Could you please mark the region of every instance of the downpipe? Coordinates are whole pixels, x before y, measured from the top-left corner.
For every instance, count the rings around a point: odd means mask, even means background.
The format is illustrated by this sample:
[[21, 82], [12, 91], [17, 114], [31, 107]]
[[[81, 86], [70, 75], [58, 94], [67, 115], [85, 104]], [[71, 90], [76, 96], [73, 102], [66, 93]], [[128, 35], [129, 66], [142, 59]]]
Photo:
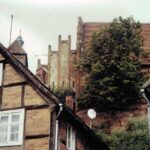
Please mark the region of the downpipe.
[[55, 150], [58, 150], [58, 138], [59, 124], [59, 120], [58, 120], [61, 113], [63, 109], [63, 105], [61, 104], [59, 104], [59, 111], [56, 117], [55, 128], [56, 132], [55, 133]]

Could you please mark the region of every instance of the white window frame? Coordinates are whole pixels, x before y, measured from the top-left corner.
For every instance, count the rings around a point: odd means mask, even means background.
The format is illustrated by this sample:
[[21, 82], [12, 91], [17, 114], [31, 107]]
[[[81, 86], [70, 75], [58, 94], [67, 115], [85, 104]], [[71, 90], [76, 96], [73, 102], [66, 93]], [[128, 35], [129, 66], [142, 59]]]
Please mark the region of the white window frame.
[[[16, 109], [16, 110], [0, 111], [0, 120], [2, 116], [8, 116], [8, 120], [7, 127], [8, 125], [7, 137], [7, 141], [4, 143], [0, 143], [0, 147], [3, 146], [7, 146], [22, 145], [23, 143], [23, 138], [24, 126], [24, 122], [25, 110], [23, 109]], [[11, 126], [13, 123], [11, 121], [11, 116], [13, 116], [15, 114], [19, 115], [19, 120], [18, 124], [19, 126], [18, 137], [18, 141], [14, 141], [16, 142], [10, 140], [11, 134]]]
[[0, 63], [0, 86], [2, 86], [3, 76], [3, 63]]
[[67, 150], [75, 150], [76, 148], [76, 133], [72, 126], [69, 124], [67, 126]]

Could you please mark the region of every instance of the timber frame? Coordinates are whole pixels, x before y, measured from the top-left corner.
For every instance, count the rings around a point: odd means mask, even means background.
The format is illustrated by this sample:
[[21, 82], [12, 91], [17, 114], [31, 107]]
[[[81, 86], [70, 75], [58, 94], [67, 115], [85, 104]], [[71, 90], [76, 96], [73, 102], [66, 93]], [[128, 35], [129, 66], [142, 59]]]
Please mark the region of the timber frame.
[[[27, 85], [28, 84], [32, 86], [40, 95], [46, 102], [46, 104], [34, 106], [25, 106], [24, 103], [23, 97], [24, 92], [22, 92], [21, 96], [21, 108], [25, 108], [28, 110], [37, 109], [50, 108], [48, 107], [55, 108], [53, 107], [59, 108], [59, 105], [62, 104], [63, 108], [62, 114], [61, 114], [60, 118], [64, 118], [68, 122], [80, 132], [82, 137], [85, 139], [86, 139], [87, 143], [94, 148], [95, 146], [95, 149], [98, 148], [105, 150], [109, 150], [109, 149], [105, 143], [97, 137], [93, 131], [86, 125], [85, 124], [78, 116], [74, 114], [72, 110], [71, 110], [65, 105], [61, 99], [57, 98], [53, 92], [49, 90], [51, 89], [48, 87], [41, 81], [30, 71], [29, 71], [27, 67], [26, 67], [21, 63], [1, 44], [0, 45], [0, 53], [5, 57], [6, 61], [0, 61], [5, 63], [9, 63], [27, 80], [25, 81], [12, 84], [8, 84], [3, 87], [4, 88], [10, 87], [13, 86], [22, 86], [22, 91], [24, 90], [26, 84]], [[26, 136], [25, 139], [34, 139], [42, 137], [51, 137], [50, 133], [48, 134], [39, 135], [33, 136]], [[54, 114], [52, 118], [52, 120], [55, 120], [56, 114]], [[49, 142], [52, 143], [54, 142], [50, 139]], [[12, 109], [18, 109], [16, 108], [18, 107], [14, 108]], [[53, 128], [55, 127], [50, 127]]]

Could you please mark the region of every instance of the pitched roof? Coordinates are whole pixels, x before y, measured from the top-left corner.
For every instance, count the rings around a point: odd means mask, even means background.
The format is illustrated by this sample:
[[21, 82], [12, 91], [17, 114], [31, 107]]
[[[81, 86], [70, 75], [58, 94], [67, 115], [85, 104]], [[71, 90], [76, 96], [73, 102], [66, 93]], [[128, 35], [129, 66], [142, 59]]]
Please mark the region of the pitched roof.
[[0, 45], [0, 52], [12, 66], [16, 69], [26, 78], [30, 85], [31, 84], [40, 92], [45, 96], [47, 97], [49, 101], [53, 101], [58, 107], [60, 105], [58, 104], [63, 104], [63, 118], [64, 117], [76, 128], [82, 133], [82, 136], [87, 140], [89, 144], [96, 148], [99, 148], [105, 150], [109, 150], [109, 149], [105, 143], [99, 139], [91, 129], [76, 115], [67, 107], [64, 105], [61, 100], [56, 97], [52, 91], [43, 83], [29, 70], [20, 63], [5, 47], [1, 44]]

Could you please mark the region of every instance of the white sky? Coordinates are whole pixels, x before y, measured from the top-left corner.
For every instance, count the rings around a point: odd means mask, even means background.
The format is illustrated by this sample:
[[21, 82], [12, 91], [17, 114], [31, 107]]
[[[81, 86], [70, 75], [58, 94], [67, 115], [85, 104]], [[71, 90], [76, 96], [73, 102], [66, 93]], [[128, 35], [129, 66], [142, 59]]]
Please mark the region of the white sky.
[[[78, 16], [82, 17], [83, 21], [88, 22], [92, 21], [109, 22], [114, 18], [120, 16], [127, 17], [133, 15], [134, 19], [141, 22], [150, 23], [150, 0], [0, 0], [0, 41], [4, 46], [8, 47], [9, 40], [10, 24], [10, 17], [12, 13], [14, 16], [13, 28], [12, 39], [13, 42], [19, 34], [19, 30], [22, 29], [22, 36], [24, 40], [25, 44], [24, 43], [24, 48], [28, 54], [29, 62], [29, 67], [34, 73], [36, 68], [36, 59], [41, 58], [43, 63], [47, 63], [47, 56], [41, 56], [43, 55], [47, 55], [48, 49], [48, 45], [51, 44], [53, 50], [56, 50], [58, 45], [58, 35], [60, 34], [62, 35], [62, 39], [66, 39], [70, 33], [72, 40], [72, 49], [76, 49], [75, 48], [77, 21]], [[38, 57], [34, 56], [38, 54]]]

